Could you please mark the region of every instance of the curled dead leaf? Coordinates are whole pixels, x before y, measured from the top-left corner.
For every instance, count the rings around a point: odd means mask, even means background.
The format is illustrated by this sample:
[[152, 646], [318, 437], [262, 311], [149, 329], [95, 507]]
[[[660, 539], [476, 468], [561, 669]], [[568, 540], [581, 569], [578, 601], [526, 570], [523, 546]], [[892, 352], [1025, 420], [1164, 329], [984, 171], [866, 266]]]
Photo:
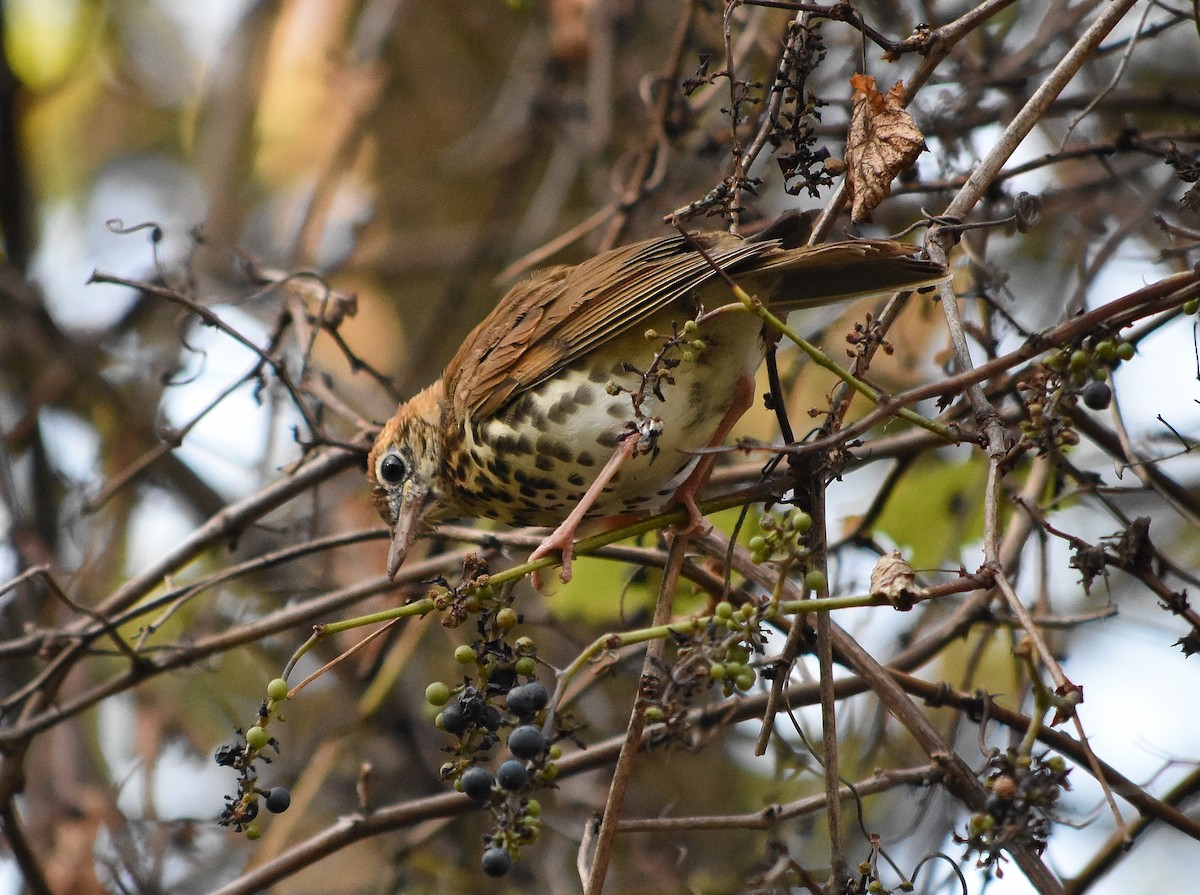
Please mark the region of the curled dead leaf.
[[897, 610], [906, 611], [912, 608], [915, 603], [925, 595], [925, 589], [917, 584], [915, 572], [899, 551], [894, 550], [880, 557], [872, 570], [870, 582], [871, 595], [885, 597]]
[[903, 86], [899, 81], [885, 94], [876, 89], [875, 78], [857, 73], [851, 79], [854, 95], [845, 156], [847, 168], [847, 183], [852, 199], [851, 218], [856, 223], [871, 220], [871, 213], [890, 192], [891, 182], [897, 175], [911, 167], [925, 147], [924, 137], [903, 106]]

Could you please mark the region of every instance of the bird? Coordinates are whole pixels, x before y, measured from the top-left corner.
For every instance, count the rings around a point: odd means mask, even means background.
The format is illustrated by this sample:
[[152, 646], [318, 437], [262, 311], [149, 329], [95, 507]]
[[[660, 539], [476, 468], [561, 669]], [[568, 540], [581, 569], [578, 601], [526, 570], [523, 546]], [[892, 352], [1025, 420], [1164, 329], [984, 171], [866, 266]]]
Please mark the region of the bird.
[[703, 521], [695, 501], [714, 458], [701, 449], [719, 445], [753, 400], [754, 375], [776, 333], [733, 296], [726, 275], [776, 314], [872, 294], [930, 288], [949, 278], [945, 266], [915, 257], [916, 247], [898, 241], [865, 239], [814, 245], [792, 245], [770, 228], [749, 240], [724, 231], [670, 234], [610, 249], [578, 264], [545, 269], [516, 284], [466, 338], [439, 378], [401, 405], [380, 430], [366, 461], [372, 500], [391, 533], [386, 572], [393, 580], [416, 538], [449, 518], [487, 518], [515, 526], [557, 526], [530, 559], [561, 552], [561, 580], [570, 580], [574, 533], [583, 520], [656, 511], [675, 502], [688, 508], [692, 526]]

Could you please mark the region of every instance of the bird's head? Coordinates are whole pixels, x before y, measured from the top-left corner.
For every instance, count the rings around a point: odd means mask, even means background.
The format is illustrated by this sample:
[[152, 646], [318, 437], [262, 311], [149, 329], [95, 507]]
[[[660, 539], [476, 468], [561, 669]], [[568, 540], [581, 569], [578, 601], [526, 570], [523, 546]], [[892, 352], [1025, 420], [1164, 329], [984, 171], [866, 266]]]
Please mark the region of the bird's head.
[[400, 406], [395, 415], [384, 425], [371, 450], [368, 459], [368, 472], [373, 502], [392, 534], [387, 563], [388, 579], [394, 578], [409, 549], [422, 528], [444, 515], [442, 487], [439, 472], [442, 465], [441, 414], [440, 390], [435, 384]]

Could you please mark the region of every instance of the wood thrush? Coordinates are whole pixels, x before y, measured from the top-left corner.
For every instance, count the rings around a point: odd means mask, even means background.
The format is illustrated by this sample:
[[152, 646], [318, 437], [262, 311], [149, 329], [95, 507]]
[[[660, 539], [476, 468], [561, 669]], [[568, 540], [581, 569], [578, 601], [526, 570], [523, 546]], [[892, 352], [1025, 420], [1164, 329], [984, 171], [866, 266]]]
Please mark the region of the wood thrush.
[[713, 459], [700, 464], [695, 449], [718, 445], [752, 401], [753, 377], [774, 334], [765, 331], [761, 319], [736, 301], [713, 264], [777, 313], [859, 296], [927, 286], [947, 278], [944, 267], [913, 258], [914, 247], [897, 242], [869, 240], [787, 248], [777, 239], [748, 240], [719, 232], [657, 238], [609, 250], [580, 264], [544, 270], [514, 287], [471, 333], [438, 380], [401, 406], [380, 432], [367, 461], [374, 503], [393, 534], [386, 569], [393, 578], [416, 536], [437, 521], [455, 517], [484, 517], [515, 525], [559, 525], [533, 556], [563, 551], [563, 581], [570, 577], [570, 552], [575, 529], [582, 520], [660, 508], [674, 498], [700, 519], [694, 500]]

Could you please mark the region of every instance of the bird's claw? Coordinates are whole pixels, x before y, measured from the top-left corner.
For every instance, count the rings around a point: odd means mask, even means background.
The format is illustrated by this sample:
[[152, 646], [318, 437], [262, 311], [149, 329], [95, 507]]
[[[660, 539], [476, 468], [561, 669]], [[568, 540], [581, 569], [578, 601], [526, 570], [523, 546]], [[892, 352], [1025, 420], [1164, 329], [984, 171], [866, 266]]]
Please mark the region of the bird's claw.
[[[568, 530], [564, 531], [561, 527], [546, 537], [530, 556], [528, 562], [534, 562], [556, 552], [561, 552], [561, 562], [560, 581], [565, 584], [571, 580], [572, 574], [573, 542], [574, 530]], [[535, 570], [531, 575], [533, 585], [540, 593], [543, 589], [543, 581], [539, 570]]]

